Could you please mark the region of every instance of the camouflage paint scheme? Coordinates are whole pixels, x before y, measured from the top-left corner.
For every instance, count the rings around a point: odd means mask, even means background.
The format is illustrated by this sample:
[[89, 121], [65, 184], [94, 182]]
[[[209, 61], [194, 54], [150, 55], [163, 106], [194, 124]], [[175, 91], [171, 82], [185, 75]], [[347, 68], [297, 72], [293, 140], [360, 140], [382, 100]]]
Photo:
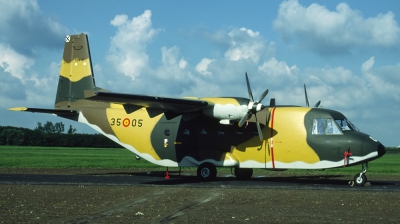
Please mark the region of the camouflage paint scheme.
[[[220, 120], [227, 119], [236, 123], [247, 112], [249, 99], [224, 97], [216, 98], [170, 98], [141, 95], [115, 93], [96, 87], [93, 73], [87, 34], [66, 36], [66, 39], [54, 109], [26, 108], [9, 108], [11, 110], [48, 113], [87, 124], [97, 131], [143, 158], [157, 165], [173, 167], [197, 166], [206, 162], [219, 166], [250, 168], [285, 169], [295, 168], [304, 169], [321, 169], [354, 165], [367, 162], [382, 156], [385, 152], [383, 145], [366, 134], [356, 131], [343, 131], [335, 135], [312, 135], [313, 118], [347, 119], [339, 112], [327, 109], [293, 106], [270, 106], [257, 113], [258, 120], [261, 124], [263, 141], [259, 139], [254, 114], [247, 125], [241, 128], [236, 125], [221, 124]], [[344, 162], [344, 154], [350, 148], [352, 156]]]

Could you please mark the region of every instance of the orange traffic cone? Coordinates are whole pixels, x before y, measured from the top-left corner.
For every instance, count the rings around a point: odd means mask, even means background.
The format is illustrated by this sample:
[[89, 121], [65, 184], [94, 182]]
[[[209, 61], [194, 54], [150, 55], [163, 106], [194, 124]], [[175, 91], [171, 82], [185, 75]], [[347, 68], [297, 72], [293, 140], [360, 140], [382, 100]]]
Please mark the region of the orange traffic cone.
[[170, 178], [168, 170], [168, 166], [167, 169], [165, 179], [169, 179]]

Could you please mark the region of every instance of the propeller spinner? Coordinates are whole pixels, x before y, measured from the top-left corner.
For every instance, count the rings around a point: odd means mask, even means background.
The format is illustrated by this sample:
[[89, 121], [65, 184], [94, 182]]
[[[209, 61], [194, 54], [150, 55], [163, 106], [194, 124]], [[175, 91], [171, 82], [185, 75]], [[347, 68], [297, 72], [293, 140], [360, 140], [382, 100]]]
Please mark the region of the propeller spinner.
[[260, 125], [257, 119], [257, 117], [256, 113], [264, 109], [266, 107], [260, 103], [265, 97], [268, 93], [268, 89], [265, 90], [260, 96], [257, 101], [254, 101], [253, 95], [251, 89], [248, 77], [247, 72], [245, 74], [248, 91], [250, 101], [248, 105], [248, 110], [245, 116], [244, 115], [237, 125], [241, 128], [246, 121], [246, 120], [250, 119], [253, 114], [255, 115], [256, 123], [259, 136], [261, 141], [263, 140], [263, 137]]

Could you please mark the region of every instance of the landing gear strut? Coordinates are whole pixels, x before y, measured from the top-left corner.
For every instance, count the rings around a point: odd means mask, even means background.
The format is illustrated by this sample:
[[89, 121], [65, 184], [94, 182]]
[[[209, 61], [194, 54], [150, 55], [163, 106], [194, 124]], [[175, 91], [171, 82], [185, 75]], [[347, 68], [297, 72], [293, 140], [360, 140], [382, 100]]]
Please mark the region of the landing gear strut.
[[367, 172], [368, 164], [369, 163], [363, 163], [362, 166], [362, 170], [358, 175], [357, 173], [354, 177], [354, 184], [357, 186], [364, 186], [367, 181], [367, 178], [365, 174]]

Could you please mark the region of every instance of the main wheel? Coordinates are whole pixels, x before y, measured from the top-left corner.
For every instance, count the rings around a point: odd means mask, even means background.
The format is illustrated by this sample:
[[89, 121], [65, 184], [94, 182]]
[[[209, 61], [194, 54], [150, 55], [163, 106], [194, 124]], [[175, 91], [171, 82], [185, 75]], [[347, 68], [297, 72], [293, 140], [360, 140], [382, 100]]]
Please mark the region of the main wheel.
[[354, 184], [357, 186], [365, 186], [363, 185], [367, 182], [367, 178], [365, 174], [362, 174], [360, 177], [360, 174], [356, 174], [354, 177]]
[[251, 168], [241, 168], [235, 167], [234, 173], [235, 173], [236, 178], [242, 180], [246, 180], [251, 178], [253, 174], [253, 169]]
[[214, 179], [215, 179], [217, 171], [215, 166], [213, 164], [209, 163], [203, 163], [198, 167], [197, 172], [197, 177], [202, 181], [210, 181]]

